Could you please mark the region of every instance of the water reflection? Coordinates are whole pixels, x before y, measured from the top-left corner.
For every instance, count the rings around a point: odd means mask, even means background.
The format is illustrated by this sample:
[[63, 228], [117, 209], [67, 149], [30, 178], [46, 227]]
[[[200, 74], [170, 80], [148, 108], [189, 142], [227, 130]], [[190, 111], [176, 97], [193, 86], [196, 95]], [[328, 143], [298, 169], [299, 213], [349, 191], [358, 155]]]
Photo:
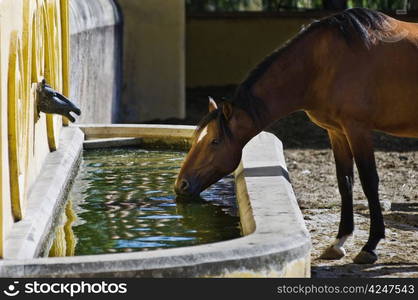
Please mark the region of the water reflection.
[[[194, 245], [231, 239], [240, 236], [239, 220], [236, 207], [233, 182], [232, 178], [225, 178], [203, 193], [201, 198], [191, 202], [175, 202], [173, 184], [185, 154], [181, 152], [151, 151], [136, 149], [104, 149], [85, 151], [80, 169], [68, 197], [69, 204], [77, 216], [77, 220], [72, 219], [72, 225], [66, 224], [67, 232], [70, 227], [75, 236], [72, 240], [74, 251], [51, 251], [49, 256], [76, 255], [137, 251]], [[66, 233], [57, 228], [56, 233], [58, 240], [65, 240]]]

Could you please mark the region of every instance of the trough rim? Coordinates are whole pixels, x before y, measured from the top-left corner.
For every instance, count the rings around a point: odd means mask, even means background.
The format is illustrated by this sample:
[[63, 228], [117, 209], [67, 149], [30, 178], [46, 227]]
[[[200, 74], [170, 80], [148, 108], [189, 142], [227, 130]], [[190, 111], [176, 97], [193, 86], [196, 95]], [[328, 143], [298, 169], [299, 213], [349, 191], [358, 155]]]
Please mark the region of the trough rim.
[[[311, 242], [290, 183], [284, 174], [271, 173], [272, 168], [286, 172], [281, 142], [272, 134], [263, 131], [253, 139], [244, 149], [241, 164], [234, 173], [237, 191], [237, 200], [240, 212], [240, 218], [246, 235], [235, 239], [207, 244], [169, 249], [140, 252], [105, 254], [65, 257], [13, 259], [4, 259], [0, 261], [0, 277], [130, 277], [134, 276], [149, 277], [257, 277], [277, 277], [286, 276], [288, 265], [301, 262], [305, 269], [303, 276], [310, 277], [310, 256]], [[174, 131], [175, 139], [190, 139], [193, 135], [195, 126], [157, 125], [94, 125], [71, 126], [67, 129], [81, 129], [89, 139], [89, 130], [105, 130], [108, 134], [124, 128], [138, 129], [138, 136], [133, 136], [131, 132], [129, 137], [136, 138], [141, 137], [141, 130], [154, 130], [148, 138], [161, 138]], [[252, 186], [261, 180], [264, 182], [274, 180], [284, 198], [276, 201], [286, 201], [285, 209], [272, 206], [267, 209], [262, 207], [251, 198], [257, 193]], [[281, 157], [271, 162], [264, 160], [260, 164], [246, 150], [252, 146], [251, 153], [263, 153], [268, 143], [273, 144], [272, 149]], [[280, 221], [279, 216], [288, 221], [286, 231]], [[243, 219], [243, 210], [250, 214]], [[254, 175], [252, 170], [262, 170]], [[263, 170], [267, 170], [267, 174], [262, 174]], [[266, 144], [257, 145], [261, 142]]]

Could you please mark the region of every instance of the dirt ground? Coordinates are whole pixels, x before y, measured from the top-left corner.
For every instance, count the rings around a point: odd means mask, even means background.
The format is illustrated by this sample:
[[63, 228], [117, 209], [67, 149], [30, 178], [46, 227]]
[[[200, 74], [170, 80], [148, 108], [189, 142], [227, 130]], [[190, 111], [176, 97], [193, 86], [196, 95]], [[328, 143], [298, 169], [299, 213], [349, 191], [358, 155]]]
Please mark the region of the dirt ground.
[[[347, 256], [337, 261], [328, 261], [318, 259], [322, 250], [332, 243], [337, 233], [340, 215], [340, 199], [336, 182], [334, 161], [326, 132], [310, 122], [304, 113], [296, 113], [281, 120], [268, 129], [279, 137], [284, 145], [286, 161], [293, 187], [303, 213], [306, 225], [311, 234], [313, 247], [312, 254], [312, 277], [418, 277], [418, 139], [403, 139], [381, 134], [375, 135], [376, 157], [380, 179], [380, 199], [385, 208], [384, 217], [386, 228], [386, 239], [381, 241], [377, 249], [379, 259], [374, 265], [357, 265], [352, 263], [352, 259], [358, 252], [367, 240], [369, 219], [366, 201], [360, 186], [357, 173], [354, 194], [356, 228], [353, 236], [346, 243]], [[208, 88], [188, 89], [187, 94], [187, 118], [183, 120], [156, 120], [152, 123], [195, 124], [207, 111], [207, 95], [219, 100], [230, 97], [234, 90], [233, 86], [221, 88]]]
[[385, 206], [384, 217], [386, 225], [386, 239], [381, 242], [377, 249], [379, 259], [375, 265], [358, 265], [352, 264], [352, 259], [358, 252], [367, 240], [369, 219], [367, 205], [358, 180], [355, 186], [354, 196], [355, 210], [355, 228], [354, 236], [347, 241], [345, 247], [348, 253], [346, 257], [338, 261], [326, 261], [318, 258], [325, 247], [332, 243], [337, 232], [340, 214], [340, 200], [335, 175], [333, 158], [331, 150], [287, 149], [285, 155], [294, 190], [301, 207], [307, 227], [311, 234], [313, 247], [312, 254], [312, 277], [418, 277], [418, 192], [416, 187], [418, 179], [418, 152], [391, 152], [377, 151], [376, 156], [381, 181], [380, 188], [380, 197]]

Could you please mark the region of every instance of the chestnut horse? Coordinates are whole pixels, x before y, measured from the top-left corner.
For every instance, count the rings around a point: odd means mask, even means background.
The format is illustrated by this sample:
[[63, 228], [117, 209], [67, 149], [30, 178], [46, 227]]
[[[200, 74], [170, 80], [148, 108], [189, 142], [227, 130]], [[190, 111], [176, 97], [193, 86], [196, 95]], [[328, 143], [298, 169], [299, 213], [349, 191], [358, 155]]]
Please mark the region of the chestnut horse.
[[403, 22], [376, 11], [354, 8], [316, 21], [300, 32], [295, 38], [263, 60], [248, 76], [238, 88], [232, 100], [218, 105], [211, 99], [209, 103], [209, 113], [199, 124], [192, 146], [183, 164], [175, 184], [175, 190], [180, 195], [192, 196], [197, 194], [236, 168], [240, 161], [242, 149], [249, 140], [273, 122], [295, 111], [305, 111], [314, 123], [327, 130], [331, 143], [336, 164], [336, 173], [342, 201], [340, 223], [336, 241], [327, 248], [321, 257], [327, 259], [339, 259], [346, 254], [343, 245], [354, 229], [353, 212], [353, 160], [357, 167], [363, 190], [368, 201], [371, 221], [369, 239], [355, 259], [355, 263], [374, 263], [377, 259], [375, 249], [380, 239], [384, 238], [385, 229], [378, 194], [378, 179], [371, 134], [375, 130], [402, 137], [418, 137], [418, 24]]

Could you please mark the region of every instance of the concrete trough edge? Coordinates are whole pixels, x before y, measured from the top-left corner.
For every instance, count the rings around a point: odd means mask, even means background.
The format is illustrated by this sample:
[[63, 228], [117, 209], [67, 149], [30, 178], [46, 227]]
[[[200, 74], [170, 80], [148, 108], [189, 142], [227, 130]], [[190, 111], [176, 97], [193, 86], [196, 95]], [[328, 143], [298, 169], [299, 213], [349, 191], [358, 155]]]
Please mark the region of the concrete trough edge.
[[[0, 261], [0, 277], [177, 277], [310, 277], [310, 256], [311, 242], [287, 175], [281, 143], [274, 135], [263, 132], [250, 141], [244, 149], [242, 162], [235, 172], [237, 196], [244, 236], [233, 240], [202, 245], [144, 252], [110, 254], [53, 258], [24, 258]], [[147, 132], [147, 137], [181, 139], [190, 139], [194, 130], [194, 126], [140, 125], [85, 125], [80, 126], [87, 138], [112, 137], [122, 134], [122, 137], [142, 138], [142, 132]], [[151, 129], [152, 133], [146, 130]]]
[[111, 124], [107, 125], [99, 124], [85, 124], [77, 126], [84, 132], [86, 140], [105, 138], [121, 138], [125, 137], [132, 138], [155, 138], [178, 139], [190, 140], [196, 128], [195, 126], [183, 125], [169, 125], [147, 124]]
[[74, 128], [64, 127], [61, 131], [59, 142], [60, 146], [58, 150], [48, 154], [42, 168], [39, 176], [29, 191], [28, 199], [28, 203], [23, 220], [14, 224], [11, 231], [6, 238], [4, 256], [5, 260], [12, 259], [19, 259], [36, 257], [40, 255], [42, 248], [55, 220], [55, 217], [60, 210], [66, 199], [67, 190], [78, 167], [84, 136], [81, 130]]

